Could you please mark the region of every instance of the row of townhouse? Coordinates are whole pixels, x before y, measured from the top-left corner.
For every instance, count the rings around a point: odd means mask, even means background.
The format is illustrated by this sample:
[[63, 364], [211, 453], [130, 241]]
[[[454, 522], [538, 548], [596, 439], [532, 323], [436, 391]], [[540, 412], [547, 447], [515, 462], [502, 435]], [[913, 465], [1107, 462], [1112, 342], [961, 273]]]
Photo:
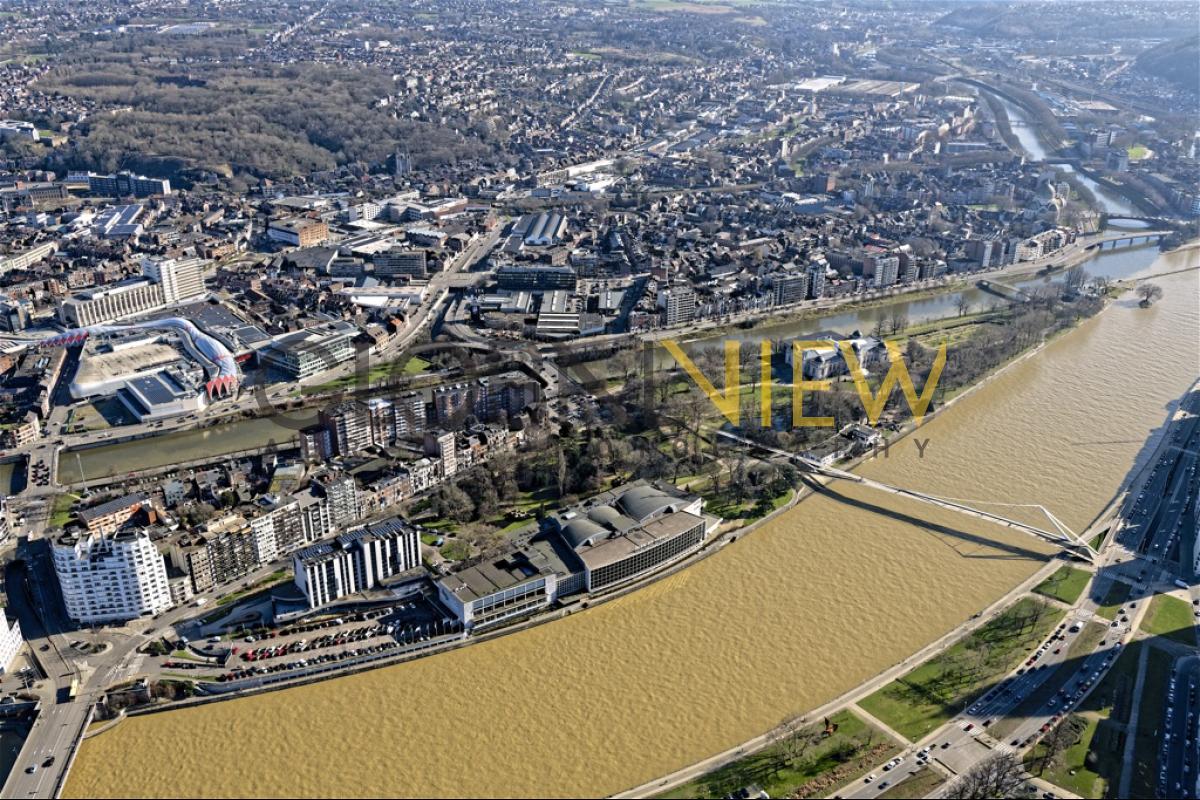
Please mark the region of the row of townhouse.
[[307, 545], [328, 537], [356, 521], [362, 516], [359, 492], [352, 477], [340, 476], [315, 481], [311, 487], [284, 498], [267, 499], [260, 513], [250, 516], [234, 514], [207, 523], [201, 530], [184, 534], [172, 540], [169, 553], [172, 567], [191, 577], [191, 592], [200, 593], [240, 578]]

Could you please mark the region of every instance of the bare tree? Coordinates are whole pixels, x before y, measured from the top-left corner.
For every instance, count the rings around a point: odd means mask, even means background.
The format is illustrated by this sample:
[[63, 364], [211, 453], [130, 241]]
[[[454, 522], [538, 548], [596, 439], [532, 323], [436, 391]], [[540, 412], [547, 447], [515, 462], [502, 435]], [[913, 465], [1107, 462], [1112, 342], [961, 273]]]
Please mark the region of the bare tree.
[[787, 758], [788, 765], [794, 766], [802, 758], [809, 748], [821, 740], [822, 732], [814, 727], [795, 729], [782, 743], [782, 748]]
[[712, 405], [710, 400], [697, 390], [687, 394], [687, 401], [682, 409], [683, 418], [686, 422], [685, 428], [680, 435], [690, 434], [690, 445], [692, 457], [698, 457], [700, 452], [700, 428], [706, 414], [712, 411]]
[[947, 795], [965, 800], [994, 800], [1017, 797], [1023, 783], [1021, 764], [1011, 753], [1000, 754], [981, 762], [962, 775]]
[[1040, 742], [1040, 752], [1037, 759], [1038, 776], [1043, 775], [1046, 769], [1052, 766], [1061, 754], [1078, 742], [1085, 724], [1077, 715], [1072, 714], [1051, 729]]
[[1149, 307], [1155, 300], [1160, 299], [1163, 295], [1163, 291], [1161, 287], [1156, 284], [1146, 282], [1140, 285], [1137, 290], [1138, 295], [1141, 299], [1140, 305], [1143, 307]]
[[[1028, 626], [1030, 632], [1035, 632], [1049, 608], [1047, 604], [1040, 601], [1035, 600], [1032, 605], [1028, 614], [1023, 623]], [[1024, 626], [1021, 631], [1024, 632]]]
[[956, 305], [958, 316], [965, 316], [970, 311], [971, 305], [965, 295], [960, 295]]
[[728, 486], [731, 495], [735, 501], [740, 502], [746, 499], [750, 494], [750, 490], [748, 478], [748, 470], [746, 460], [744, 456], [739, 456], [737, 460], [730, 471]]
[[1027, 346], [1037, 340], [1041, 333], [1041, 328], [1035, 318], [1031, 315], [1024, 315], [1018, 317], [1013, 326], [1019, 343], [1023, 346]]
[[890, 332], [893, 337], [908, 328], [909, 321], [907, 315], [903, 313], [902, 309], [896, 308], [891, 314], [888, 321]]
[[[744, 384], [748, 385], [752, 392], [759, 385], [761, 378], [761, 345], [757, 342], [751, 344], [744, 345], [739, 348], [740, 378]], [[727, 392], [731, 387], [725, 386]]]
[[561, 447], [558, 447], [555, 453], [556, 470], [555, 471], [557, 495], [560, 498], [565, 496], [567, 481], [567, 464], [564, 452]]
[[1066, 286], [1070, 289], [1076, 291], [1080, 290], [1088, 281], [1090, 277], [1089, 273], [1081, 266], [1076, 266], [1068, 270], [1065, 279]]
[[767, 745], [762, 752], [763, 759], [761, 765], [764, 771], [772, 777], [777, 776], [791, 761], [787, 752], [787, 743], [791, 733], [791, 724], [785, 720], [766, 734]]
[[638, 355], [634, 350], [620, 350], [615, 354], [612, 360], [615, 372], [621, 379], [623, 383], [628, 383], [636, 372], [639, 365]]

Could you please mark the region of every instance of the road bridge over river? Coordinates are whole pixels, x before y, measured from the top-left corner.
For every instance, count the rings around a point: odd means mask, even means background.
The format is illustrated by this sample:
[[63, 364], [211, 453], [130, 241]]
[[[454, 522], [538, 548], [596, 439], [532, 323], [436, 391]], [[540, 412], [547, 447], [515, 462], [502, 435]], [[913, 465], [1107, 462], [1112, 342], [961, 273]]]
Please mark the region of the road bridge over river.
[[990, 281], [985, 279], [978, 282], [977, 285], [980, 289], [996, 295], [1004, 299], [1016, 302], [1028, 302], [1032, 299], [1030, 295], [1022, 289], [997, 281]]
[[1087, 245], [1088, 250], [1110, 250], [1138, 246], [1145, 244], [1159, 242], [1171, 231], [1138, 231], [1134, 233], [1125, 232], [1108, 235]]
[[789, 459], [810, 473], [824, 477], [843, 480], [999, 524], [1053, 544], [1073, 556], [1092, 564], [1098, 556], [1097, 552], [1043, 506], [1034, 503], [1024, 504], [994, 503], [999, 506], [1035, 508], [1041, 511], [1051, 523], [1051, 529], [1043, 528], [993, 512], [976, 508], [968, 503], [991, 504], [984, 501], [970, 501], [939, 497], [915, 490], [890, 485], [825, 465], [815, 459], [761, 444], [727, 431], [717, 431], [717, 435], [745, 446]]

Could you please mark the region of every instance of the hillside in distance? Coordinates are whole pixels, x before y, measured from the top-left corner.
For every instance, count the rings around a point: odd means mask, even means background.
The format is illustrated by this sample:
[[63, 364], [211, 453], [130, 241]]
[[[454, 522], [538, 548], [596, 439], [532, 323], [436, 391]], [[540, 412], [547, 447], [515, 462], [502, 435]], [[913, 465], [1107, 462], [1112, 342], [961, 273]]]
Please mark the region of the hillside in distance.
[[1147, 75], [1167, 80], [1193, 93], [1200, 94], [1200, 34], [1163, 43], [1144, 52], [1138, 56], [1135, 66], [1138, 71]]
[[390, 79], [374, 71], [316, 64], [267, 65], [195, 64], [186, 67], [133, 60], [98, 65], [78, 64], [55, 71], [38, 82], [40, 89], [95, 102], [110, 113], [95, 114], [80, 126], [73, 148], [62, 156], [66, 167], [105, 171], [129, 168], [173, 176], [178, 170], [201, 170], [232, 176], [280, 179], [352, 163], [382, 164], [397, 147], [408, 149], [418, 164], [432, 166], [488, 156], [490, 148], [477, 139], [437, 123], [398, 116], [376, 102], [392, 90]]
[[1056, 1], [1016, 3], [984, 2], [961, 2], [934, 22], [934, 26], [956, 28], [984, 37], [1010, 37], [1045, 43], [1066, 39], [1090, 38], [1108, 41], [1137, 37], [1172, 37], [1182, 30], [1195, 30], [1198, 24], [1196, 3], [1139, 3], [1135, 4]]

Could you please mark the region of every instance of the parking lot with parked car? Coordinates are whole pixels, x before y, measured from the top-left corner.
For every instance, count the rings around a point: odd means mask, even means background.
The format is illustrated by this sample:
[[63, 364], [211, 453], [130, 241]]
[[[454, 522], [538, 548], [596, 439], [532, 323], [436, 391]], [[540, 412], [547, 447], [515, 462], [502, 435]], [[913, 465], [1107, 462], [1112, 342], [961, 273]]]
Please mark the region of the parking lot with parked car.
[[390, 605], [345, 613], [269, 628], [241, 629], [223, 636], [214, 636], [194, 644], [181, 642], [182, 649], [164, 657], [159, 666], [165, 671], [185, 670], [191, 680], [223, 683], [311, 668], [316, 665], [331, 665], [372, 655], [379, 655], [437, 637], [462, 632], [456, 620], [433, 599], [418, 596], [404, 599]]

